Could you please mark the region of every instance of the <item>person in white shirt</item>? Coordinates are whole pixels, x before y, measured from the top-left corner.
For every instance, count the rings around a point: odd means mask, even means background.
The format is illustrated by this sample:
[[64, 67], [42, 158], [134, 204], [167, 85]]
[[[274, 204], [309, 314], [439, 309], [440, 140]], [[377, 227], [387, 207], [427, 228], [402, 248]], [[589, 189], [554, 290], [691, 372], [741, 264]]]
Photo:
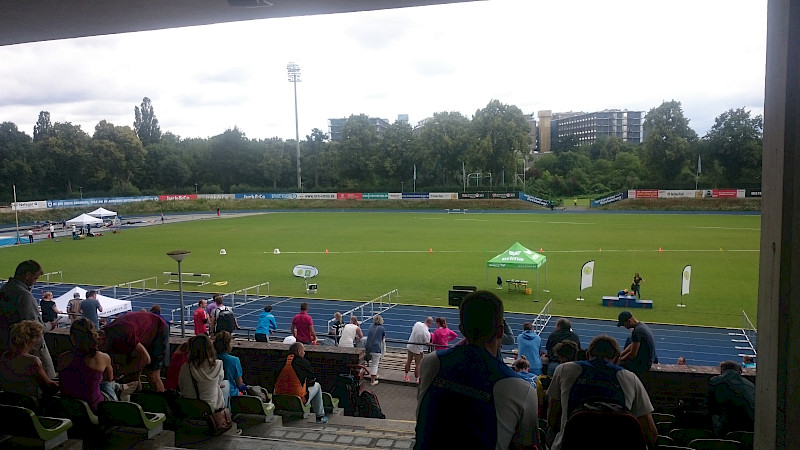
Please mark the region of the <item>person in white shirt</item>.
[[434, 321], [433, 317], [427, 317], [426, 322], [416, 322], [413, 327], [407, 345], [407, 360], [405, 364], [405, 372], [404, 381], [410, 381], [409, 376], [412, 359], [414, 362], [414, 370], [415, 382], [419, 383], [419, 366], [423, 358], [426, 349], [431, 341], [430, 327], [433, 325]]

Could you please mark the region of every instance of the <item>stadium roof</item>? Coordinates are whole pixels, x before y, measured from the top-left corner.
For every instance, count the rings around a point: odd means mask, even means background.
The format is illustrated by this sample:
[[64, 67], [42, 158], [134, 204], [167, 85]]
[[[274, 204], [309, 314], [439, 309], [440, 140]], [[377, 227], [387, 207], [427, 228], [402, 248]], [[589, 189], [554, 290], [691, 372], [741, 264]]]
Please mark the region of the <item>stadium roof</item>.
[[472, 1], [477, 0], [148, 0], [124, 1], [120, 0], [7, 0], [0, 3], [0, 46], [32, 42], [192, 26], [260, 19], [365, 11]]

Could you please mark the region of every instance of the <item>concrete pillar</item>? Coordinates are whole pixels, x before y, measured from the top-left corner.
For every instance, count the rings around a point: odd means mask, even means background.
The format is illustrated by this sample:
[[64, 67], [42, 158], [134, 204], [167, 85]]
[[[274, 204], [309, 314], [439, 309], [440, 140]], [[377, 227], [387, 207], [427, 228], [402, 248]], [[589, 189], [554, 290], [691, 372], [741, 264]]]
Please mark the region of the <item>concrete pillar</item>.
[[800, 142], [800, 0], [768, 0], [768, 23], [762, 190], [762, 220], [759, 285], [758, 322], [758, 340], [755, 449], [782, 449], [797, 448], [800, 431], [800, 244]]

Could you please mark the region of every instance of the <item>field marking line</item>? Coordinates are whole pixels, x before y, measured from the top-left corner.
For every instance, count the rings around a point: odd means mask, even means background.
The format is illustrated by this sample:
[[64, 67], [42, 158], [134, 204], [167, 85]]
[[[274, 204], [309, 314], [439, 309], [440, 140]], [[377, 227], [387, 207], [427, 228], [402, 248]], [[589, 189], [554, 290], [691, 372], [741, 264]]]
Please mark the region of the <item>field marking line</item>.
[[[689, 253], [696, 252], [707, 252], [711, 253], [724, 252], [760, 252], [760, 249], [664, 249], [660, 250], [654, 249], [580, 249], [578, 250], [544, 250], [540, 253], [582, 253], [609, 252], [629, 252], [627, 253], [637, 252], [641, 253], [648, 252], [669, 252], [678, 253], [685, 252]], [[381, 253], [487, 253], [492, 254], [502, 252], [498, 250], [436, 250], [432, 252], [429, 250], [359, 250], [354, 251], [281, 251], [281, 254], [358, 254]], [[265, 250], [264, 254], [274, 254]]]
[[723, 227], [701, 226], [692, 226], [688, 228], [704, 229], [708, 229], [731, 230], [740, 230], [757, 231], [761, 231], [761, 228], [738, 227]]

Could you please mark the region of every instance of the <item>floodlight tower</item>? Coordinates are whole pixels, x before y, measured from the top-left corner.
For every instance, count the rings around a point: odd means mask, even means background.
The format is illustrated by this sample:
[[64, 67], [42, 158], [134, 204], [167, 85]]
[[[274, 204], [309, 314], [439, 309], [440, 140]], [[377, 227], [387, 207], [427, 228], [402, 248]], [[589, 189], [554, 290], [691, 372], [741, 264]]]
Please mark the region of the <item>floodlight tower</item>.
[[294, 86], [295, 117], [296, 133], [296, 149], [297, 171], [297, 185], [298, 189], [302, 189], [300, 158], [299, 129], [297, 99], [297, 82], [301, 81], [300, 78], [300, 66], [293, 62], [287, 63], [288, 81], [292, 82]]

